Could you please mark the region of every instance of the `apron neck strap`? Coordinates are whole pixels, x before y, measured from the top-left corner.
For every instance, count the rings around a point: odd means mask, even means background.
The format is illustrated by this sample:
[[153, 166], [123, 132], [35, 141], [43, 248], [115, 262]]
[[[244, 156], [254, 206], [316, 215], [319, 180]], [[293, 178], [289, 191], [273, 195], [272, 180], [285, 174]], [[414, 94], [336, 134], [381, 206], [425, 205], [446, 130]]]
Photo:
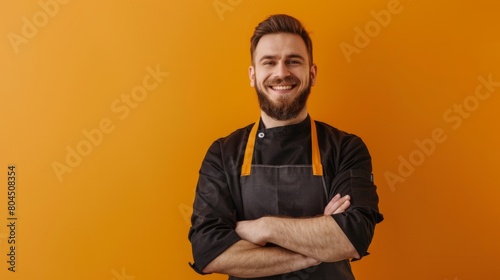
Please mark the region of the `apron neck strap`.
[[[258, 129], [260, 118], [253, 126], [249, 135], [244, 155], [244, 158], [241, 172], [241, 176], [249, 176], [251, 172], [251, 166], [252, 162], [256, 136]], [[312, 154], [312, 170], [314, 176], [323, 176], [323, 170], [321, 162], [321, 157], [320, 155], [315, 122], [312, 118], [310, 118], [311, 126], [311, 132]]]

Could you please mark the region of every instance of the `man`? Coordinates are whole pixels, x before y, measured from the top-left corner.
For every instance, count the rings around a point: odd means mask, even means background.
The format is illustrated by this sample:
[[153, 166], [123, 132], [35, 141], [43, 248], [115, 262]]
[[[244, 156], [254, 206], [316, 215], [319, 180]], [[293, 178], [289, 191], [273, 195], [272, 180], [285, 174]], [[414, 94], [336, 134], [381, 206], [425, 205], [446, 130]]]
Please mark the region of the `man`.
[[338, 130], [322, 122], [313, 121], [306, 108], [306, 102], [317, 75], [317, 68], [313, 61], [311, 39], [299, 21], [287, 15], [273, 15], [258, 25], [251, 39], [251, 52], [252, 64], [249, 68], [250, 83], [256, 90], [262, 113], [259, 122], [236, 131], [226, 137], [215, 141], [209, 149], [201, 167], [192, 216], [192, 226], [189, 233], [195, 263], [191, 265], [198, 273], [221, 273], [230, 275], [229, 279], [354, 279], [348, 259], [359, 259], [365, 255], [374, 233], [375, 224], [382, 221], [383, 217], [378, 211], [378, 197], [372, 179], [371, 157], [365, 145], [359, 137]]

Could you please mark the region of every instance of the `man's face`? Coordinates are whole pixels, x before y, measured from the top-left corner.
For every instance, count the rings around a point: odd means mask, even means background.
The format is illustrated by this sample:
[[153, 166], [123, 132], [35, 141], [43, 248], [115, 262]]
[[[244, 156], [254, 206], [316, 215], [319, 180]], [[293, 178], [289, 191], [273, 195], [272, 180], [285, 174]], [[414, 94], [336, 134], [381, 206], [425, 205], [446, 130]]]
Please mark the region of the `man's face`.
[[261, 108], [265, 113], [274, 119], [279, 120], [287, 120], [295, 118], [305, 107], [310, 90], [315, 81], [317, 69], [315, 65], [311, 65], [308, 56], [306, 46], [303, 40], [299, 35], [288, 33], [277, 33], [263, 36], [259, 41], [254, 53], [254, 58], [253, 65], [249, 69], [249, 74], [251, 82], [251, 86], [256, 88]]

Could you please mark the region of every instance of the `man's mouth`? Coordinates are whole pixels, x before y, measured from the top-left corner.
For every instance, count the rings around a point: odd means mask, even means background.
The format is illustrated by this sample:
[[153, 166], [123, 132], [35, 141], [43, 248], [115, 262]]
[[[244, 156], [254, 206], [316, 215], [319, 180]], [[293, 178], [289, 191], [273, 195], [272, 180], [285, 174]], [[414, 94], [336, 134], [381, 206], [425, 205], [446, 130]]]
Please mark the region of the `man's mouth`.
[[271, 86], [269, 87], [275, 91], [287, 91], [292, 89], [296, 86], [294, 85], [277, 85], [275, 86]]

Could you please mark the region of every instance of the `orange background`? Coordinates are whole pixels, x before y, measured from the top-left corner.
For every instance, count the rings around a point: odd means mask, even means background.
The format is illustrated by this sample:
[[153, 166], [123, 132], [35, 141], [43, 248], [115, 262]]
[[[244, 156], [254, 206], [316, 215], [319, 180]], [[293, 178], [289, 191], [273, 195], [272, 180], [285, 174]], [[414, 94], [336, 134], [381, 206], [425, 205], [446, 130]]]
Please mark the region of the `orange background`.
[[[319, 76], [308, 105], [311, 116], [362, 137], [371, 151], [381, 210], [387, 219], [377, 227], [369, 256], [352, 265], [358, 279], [499, 279], [500, 269], [497, 264], [500, 230], [498, 222], [499, 170], [500, 69], [498, 1], [419, 1], [415, 0], [297, 1], [231, 0], [177, 1], [83, 1], [27, 0], [1, 2], [0, 16], [0, 279], [184, 279], [227, 279], [224, 275], [197, 276], [186, 263], [192, 260], [187, 234], [198, 170], [205, 153], [212, 141], [254, 121], [259, 113], [254, 91], [247, 78], [249, 39], [256, 24], [272, 13], [287, 13], [299, 18], [312, 33]], [[7, 165], [17, 165], [17, 273], [7, 272]], [[495, 81], [495, 86], [479, 88], [484, 100], [473, 97], [480, 83], [478, 76]], [[85, 155], [68, 166], [65, 158], [78, 147]], [[147, 69], [161, 71], [160, 79], [154, 80]], [[67, 166], [58, 177], [52, 165]], [[83, 131], [96, 137], [92, 146]], [[443, 135], [430, 141], [436, 128]], [[454, 112], [465, 101], [465, 112]], [[352, 53], [348, 55], [341, 48], [349, 45]], [[145, 81], [151, 90], [140, 92]], [[359, 30], [370, 33], [362, 40]], [[386, 176], [400, 176], [396, 182]], [[428, 145], [419, 149], [418, 141]]]

